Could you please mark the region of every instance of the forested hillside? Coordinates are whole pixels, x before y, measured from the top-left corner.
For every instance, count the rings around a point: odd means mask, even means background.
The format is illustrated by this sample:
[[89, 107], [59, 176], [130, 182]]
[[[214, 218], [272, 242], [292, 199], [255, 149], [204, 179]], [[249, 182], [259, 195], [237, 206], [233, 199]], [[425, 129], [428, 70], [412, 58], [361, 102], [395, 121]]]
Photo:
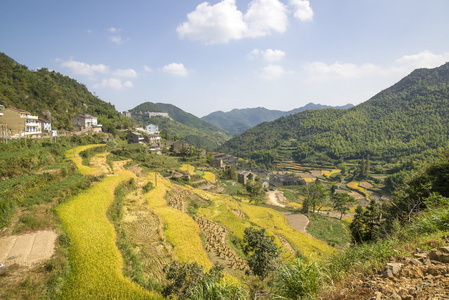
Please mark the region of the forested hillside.
[[329, 108], [347, 109], [353, 106], [351, 103], [344, 106], [334, 107], [319, 104], [309, 103], [304, 106], [289, 111], [271, 110], [261, 107], [256, 108], [234, 109], [228, 112], [217, 111], [201, 118], [202, 119], [228, 132], [232, 135], [235, 136], [263, 122], [272, 121], [281, 117], [308, 110], [315, 110]]
[[125, 128], [133, 124], [132, 120], [120, 116], [113, 105], [101, 100], [97, 97], [91, 94], [86, 87], [75, 80], [54, 71], [50, 71], [46, 68], [42, 68], [35, 71], [31, 71], [25, 66], [18, 63], [3, 53], [0, 53], [0, 104], [7, 107], [12, 106], [29, 111], [34, 114], [52, 121], [52, 128], [69, 130], [72, 128], [71, 119], [80, 112], [92, 114], [98, 117], [99, 123], [103, 123], [103, 129], [107, 131], [113, 131], [117, 128], [123, 127]]
[[245, 157], [256, 156], [270, 151], [271, 156], [275, 156], [282, 151], [283, 158], [293, 158], [300, 162], [308, 161], [314, 157], [321, 160], [332, 159], [336, 160], [340, 159], [361, 158], [369, 155], [373, 158], [391, 158], [404, 156], [443, 146], [448, 143], [449, 105], [449, 62], [440, 67], [433, 69], [420, 69], [416, 70], [396, 84], [378, 94], [366, 102], [347, 110], [328, 109], [304, 112], [281, 118], [275, 121], [263, 123], [247, 131], [224, 144], [219, 150]]
[[159, 129], [170, 136], [175, 136], [184, 140], [191, 144], [199, 147], [204, 146], [207, 150], [211, 150], [215, 149], [230, 138], [223, 131], [211, 124], [191, 114], [186, 112], [179, 108], [170, 104], [145, 102], [130, 110], [132, 112], [167, 112], [172, 120], [162, 117], [152, 117], [151, 119], [145, 116], [133, 115], [133, 117], [138, 124], [144, 126], [151, 123], [160, 127]]

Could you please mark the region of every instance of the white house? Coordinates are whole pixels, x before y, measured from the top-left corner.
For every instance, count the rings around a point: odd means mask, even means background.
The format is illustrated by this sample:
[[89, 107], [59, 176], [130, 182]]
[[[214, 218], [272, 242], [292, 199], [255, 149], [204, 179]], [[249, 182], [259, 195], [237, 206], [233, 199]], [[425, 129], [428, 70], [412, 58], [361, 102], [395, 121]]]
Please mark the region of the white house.
[[38, 118], [38, 121], [41, 125], [41, 131], [44, 132], [51, 132], [51, 122], [47, 120], [42, 118]]
[[89, 114], [80, 113], [72, 119], [73, 127], [77, 130], [82, 130], [90, 128], [92, 128], [94, 132], [101, 132], [101, 129], [102, 125], [98, 124], [97, 117]]
[[153, 124], [150, 124], [146, 126], [146, 131], [150, 134], [159, 134], [158, 126], [157, 126]]

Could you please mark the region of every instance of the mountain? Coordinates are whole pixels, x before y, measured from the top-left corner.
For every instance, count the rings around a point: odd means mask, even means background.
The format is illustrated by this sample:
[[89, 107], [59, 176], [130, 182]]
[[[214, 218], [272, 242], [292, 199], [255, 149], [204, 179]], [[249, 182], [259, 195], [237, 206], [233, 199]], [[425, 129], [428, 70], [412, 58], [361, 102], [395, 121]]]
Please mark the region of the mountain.
[[306, 111], [260, 124], [223, 144], [219, 150], [244, 157], [261, 157], [268, 153], [278, 159], [283, 160], [295, 159], [300, 162], [325, 162], [331, 160], [368, 157], [382, 159], [402, 157], [447, 145], [449, 140], [449, 62], [435, 69], [417, 69], [391, 87], [379, 93], [367, 101], [347, 110], [330, 109]]
[[72, 129], [72, 118], [80, 112], [94, 115], [98, 117], [99, 123], [103, 123], [103, 129], [109, 131], [115, 131], [116, 128], [132, 126], [133, 122], [127, 118], [121, 116], [116, 110], [114, 106], [106, 102], [91, 94], [84, 85], [79, 83], [75, 80], [54, 71], [50, 71], [46, 68], [42, 68], [35, 71], [31, 71], [25, 66], [18, 63], [3, 53], [0, 53], [0, 103], [6, 107], [12, 106], [18, 108], [26, 110], [33, 114], [44, 118], [51, 119], [53, 129], [64, 129], [68, 130]]
[[225, 132], [213, 125], [171, 104], [159, 103], [145, 102], [128, 111], [133, 112], [167, 112], [171, 119], [162, 117], [153, 117], [149, 118], [143, 115], [137, 115], [133, 114], [132, 116], [135, 121], [143, 126], [150, 124], [158, 125], [161, 131], [171, 136], [177, 136], [183, 139], [189, 143], [198, 147], [203, 146], [208, 150], [214, 150], [230, 138]]
[[[310, 103], [306, 104], [308, 105], [288, 111], [271, 110], [261, 107], [255, 108], [237, 109], [227, 112], [218, 111], [202, 117], [202, 119], [228, 132], [232, 135], [235, 136], [263, 122], [272, 121], [281, 117], [308, 110], [316, 110], [320, 109], [331, 108], [331, 106]], [[348, 105], [335, 107], [333, 108], [346, 109], [354, 106], [351, 104], [346, 104]]]

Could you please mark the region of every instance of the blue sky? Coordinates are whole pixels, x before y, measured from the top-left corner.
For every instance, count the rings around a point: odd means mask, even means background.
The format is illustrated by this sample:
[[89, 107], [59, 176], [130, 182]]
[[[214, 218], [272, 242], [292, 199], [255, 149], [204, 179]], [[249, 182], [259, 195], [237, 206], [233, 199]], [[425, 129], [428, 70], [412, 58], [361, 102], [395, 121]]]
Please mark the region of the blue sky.
[[340, 0], [219, 0], [207, 2], [188, 0], [145, 1], [137, 0], [77, 0], [2, 0], [0, 14], [0, 51], [32, 70], [44, 67], [74, 78], [103, 100], [114, 104], [119, 111], [128, 110], [145, 101], [171, 103], [199, 117], [218, 110], [228, 111], [234, 108], [265, 107], [269, 109], [290, 110], [311, 102], [329, 105], [359, 104], [398, 81], [416, 68], [433, 68], [449, 61], [449, 0]]

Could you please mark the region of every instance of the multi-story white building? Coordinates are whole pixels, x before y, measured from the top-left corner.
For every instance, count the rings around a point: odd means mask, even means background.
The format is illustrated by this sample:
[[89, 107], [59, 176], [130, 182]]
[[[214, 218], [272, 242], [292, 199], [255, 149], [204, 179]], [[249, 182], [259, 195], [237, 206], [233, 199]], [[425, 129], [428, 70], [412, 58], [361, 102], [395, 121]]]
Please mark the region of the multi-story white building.
[[12, 107], [9, 107], [3, 111], [3, 115], [0, 119], [0, 123], [6, 126], [10, 137], [15, 136], [22, 137], [29, 136], [40, 136], [42, 131], [41, 130], [41, 125], [38, 121], [38, 116], [33, 116], [30, 112]]

